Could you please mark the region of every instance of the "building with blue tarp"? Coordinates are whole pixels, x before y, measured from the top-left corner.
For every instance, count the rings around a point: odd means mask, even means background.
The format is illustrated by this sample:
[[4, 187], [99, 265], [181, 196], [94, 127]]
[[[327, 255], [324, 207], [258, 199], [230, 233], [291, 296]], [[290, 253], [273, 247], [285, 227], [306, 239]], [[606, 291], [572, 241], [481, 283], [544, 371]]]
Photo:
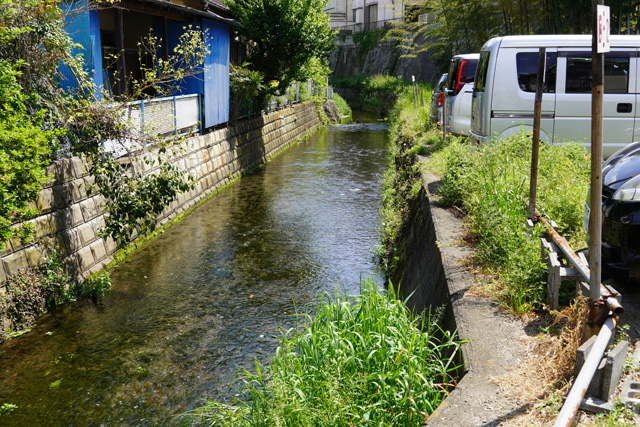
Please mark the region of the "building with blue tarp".
[[[162, 50], [158, 55], [167, 59], [181, 36], [189, 26], [200, 28], [209, 51], [203, 68], [197, 75], [183, 79], [174, 96], [197, 95], [201, 107], [200, 116], [200, 127], [206, 129], [229, 122], [229, 111], [230, 87], [229, 70], [231, 59], [233, 29], [238, 26], [225, 6], [213, 0], [125, 0], [101, 3], [88, 0], [77, 0], [65, 3], [63, 7], [67, 14], [66, 31], [78, 46], [76, 53], [81, 53], [85, 69], [92, 78], [98, 96], [104, 90], [116, 99], [128, 99], [132, 81], [140, 78], [141, 66], [149, 66], [153, 64], [141, 64], [145, 57], [139, 54], [139, 42], [151, 34], [161, 42]], [[62, 88], [71, 89], [78, 85], [69, 69], [61, 68]], [[150, 90], [145, 96], [152, 98], [156, 95]]]

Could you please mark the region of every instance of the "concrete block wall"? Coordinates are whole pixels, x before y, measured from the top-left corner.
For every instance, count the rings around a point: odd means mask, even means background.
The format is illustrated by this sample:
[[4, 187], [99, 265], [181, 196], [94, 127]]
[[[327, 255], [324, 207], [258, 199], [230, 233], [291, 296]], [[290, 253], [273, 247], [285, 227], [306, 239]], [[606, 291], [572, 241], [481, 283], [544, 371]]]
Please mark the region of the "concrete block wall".
[[[22, 244], [17, 240], [10, 241], [0, 253], [0, 293], [5, 292], [3, 285], [8, 277], [28, 268], [37, 266], [50, 245], [63, 255], [67, 271], [81, 281], [103, 268], [112, 260], [117, 248], [116, 243], [111, 239], [103, 240], [98, 233], [104, 225], [103, 197], [99, 195], [88, 195], [87, 188], [94, 180], [92, 176], [87, 175], [84, 160], [77, 157], [55, 161], [48, 169], [53, 181], [41, 191], [36, 204], [39, 214], [29, 222], [35, 227], [34, 243]], [[322, 124], [315, 102], [306, 102], [240, 122], [235, 125], [206, 134], [191, 137], [169, 156], [172, 163], [196, 178], [194, 189], [179, 196], [157, 219], [159, 224], [164, 224], [195, 205], [210, 194], [241, 174], [263, 163], [278, 152]]]

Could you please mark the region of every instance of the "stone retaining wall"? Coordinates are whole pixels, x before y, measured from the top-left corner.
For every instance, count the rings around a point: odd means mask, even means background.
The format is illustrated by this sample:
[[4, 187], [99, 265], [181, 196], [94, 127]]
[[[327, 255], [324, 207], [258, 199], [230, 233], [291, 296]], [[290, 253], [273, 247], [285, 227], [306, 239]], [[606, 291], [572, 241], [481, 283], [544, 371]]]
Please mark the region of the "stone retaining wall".
[[[16, 240], [9, 242], [0, 253], [0, 293], [4, 291], [4, 285], [7, 277], [27, 268], [37, 266], [45, 253], [47, 244], [53, 247], [63, 256], [68, 272], [82, 281], [111, 262], [117, 248], [113, 239], [104, 240], [98, 236], [98, 231], [104, 226], [103, 199], [100, 195], [88, 195], [86, 189], [93, 181], [93, 177], [86, 174], [84, 160], [75, 157], [56, 161], [50, 166], [49, 173], [54, 179], [40, 194], [37, 203], [39, 215], [30, 221], [35, 227], [34, 243], [24, 245]], [[319, 126], [321, 121], [316, 105], [311, 101], [278, 111], [240, 122], [233, 126], [202, 135], [190, 137], [172, 157], [171, 162], [196, 178], [195, 189], [182, 194], [158, 218], [159, 224], [164, 224], [196, 204], [237, 176], [265, 162], [279, 151]]]

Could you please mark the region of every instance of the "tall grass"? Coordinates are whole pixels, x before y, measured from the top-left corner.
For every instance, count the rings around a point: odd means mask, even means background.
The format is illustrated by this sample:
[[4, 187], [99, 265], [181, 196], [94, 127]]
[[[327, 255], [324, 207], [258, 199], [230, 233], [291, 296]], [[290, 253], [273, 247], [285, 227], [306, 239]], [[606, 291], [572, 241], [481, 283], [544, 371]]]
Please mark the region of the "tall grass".
[[[475, 260], [480, 265], [499, 275], [501, 284], [499, 297], [503, 304], [519, 314], [540, 307], [545, 298], [546, 266], [542, 264], [537, 229], [532, 233], [526, 228], [527, 204], [529, 189], [531, 140], [529, 134], [520, 133], [509, 138], [478, 146], [460, 141], [456, 141], [434, 155], [435, 163], [442, 165], [442, 186], [440, 190], [441, 200], [444, 204], [458, 206], [467, 213], [471, 221], [471, 232], [477, 239]], [[575, 144], [562, 145], [542, 145], [540, 154], [537, 207], [558, 224], [560, 231], [569, 241], [584, 243], [584, 232], [581, 225], [584, 202], [587, 194], [590, 163], [588, 154], [582, 146]]]
[[[388, 151], [387, 168], [383, 177], [383, 198], [381, 210], [380, 235], [380, 244], [376, 249], [376, 253], [381, 261], [386, 273], [390, 275], [396, 267], [396, 239], [402, 224], [408, 214], [411, 201], [417, 197], [422, 186], [420, 169], [416, 161], [416, 154], [423, 153], [424, 146], [419, 143], [427, 134], [431, 134], [429, 118], [429, 106], [416, 102], [412, 88], [407, 86], [400, 94], [389, 117], [389, 125], [390, 142]], [[430, 99], [430, 91], [428, 86], [421, 85], [420, 90], [426, 93]]]
[[189, 414], [186, 420], [198, 425], [255, 427], [262, 426], [420, 426], [444, 398], [453, 381], [451, 374], [457, 368], [455, 360], [460, 347], [452, 335], [427, 319], [410, 315], [405, 306], [394, 294], [384, 295], [374, 285], [366, 283], [363, 287], [360, 295], [354, 299], [339, 295], [327, 297], [315, 316], [306, 318], [301, 332], [291, 331], [286, 335], [267, 369], [256, 362], [256, 373], [244, 373], [244, 395], [248, 399], [233, 406], [214, 401]]
[[352, 110], [351, 108], [344, 99], [338, 93], [334, 92], [332, 96], [332, 98], [341, 117], [350, 117], [352, 114]]

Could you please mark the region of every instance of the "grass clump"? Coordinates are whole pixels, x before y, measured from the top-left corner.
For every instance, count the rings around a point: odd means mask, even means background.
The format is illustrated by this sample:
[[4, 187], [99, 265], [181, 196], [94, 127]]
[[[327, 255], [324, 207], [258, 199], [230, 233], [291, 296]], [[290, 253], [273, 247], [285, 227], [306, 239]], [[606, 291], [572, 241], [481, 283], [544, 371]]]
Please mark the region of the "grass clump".
[[0, 343], [4, 340], [18, 335], [30, 329], [41, 315], [61, 305], [76, 301], [79, 298], [90, 297], [95, 300], [101, 296], [110, 289], [110, 277], [108, 273], [104, 272], [92, 277], [83, 283], [76, 283], [65, 271], [59, 254], [51, 249], [39, 266], [26, 269], [8, 278], [4, 284], [4, 292], [0, 292], [0, 319], [4, 319], [7, 324], [0, 324]]
[[[434, 156], [436, 164], [440, 164], [442, 177], [441, 202], [448, 206], [456, 206], [468, 215], [470, 226], [470, 236], [476, 244], [475, 262], [489, 272], [499, 276], [498, 297], [503, 304], [516, 313], [522, 313], [540, 308], [545, 299], [546, 267], [542, 262], [538, 238], [541, 233], [537, 229], [532, 233], [526, 228], [527, 204], [529, 189], [531, 141], [529, 134], [521, 133], [508, 138], [479, 146], [456, 140]], [[589, 155], [583, 147], [577, 144], [561, 145], [541, 145], [540, 154], [537, 208], [557, 223], [561, 234], [570, 242], [584, 242], [582, 223], [583, 204], [587, 194], [590, 165]]]
[[332, 96], [332, 98], [341, 117], [350, 117], [352, 114], [352, 110], [351, 108], [344, 99], [340, 95], [335, 92], [334, 92]]
[[460, 347], [453, 336], [426, 319], [412, 316], [403, 303], [391, 292], [386, 296], [371, 284], [364, 284], [361, 295], [352, 300], [340, 295], [325, 300], [314, 317], [306, 317], [301, 331], [290, 331], [283, 339], [267, 369], [256, 361], [256, 374], [244, 373], [244, 395], [247, 400], [232, 406], [218, 402], [210, 402], [188, 415], [185, 421], [201, 425], [230, 426], [322, 426], [375, 425], [420, 426], [444, 398], [453, 382], [452, 374], [457, 368], [455, 360]]

